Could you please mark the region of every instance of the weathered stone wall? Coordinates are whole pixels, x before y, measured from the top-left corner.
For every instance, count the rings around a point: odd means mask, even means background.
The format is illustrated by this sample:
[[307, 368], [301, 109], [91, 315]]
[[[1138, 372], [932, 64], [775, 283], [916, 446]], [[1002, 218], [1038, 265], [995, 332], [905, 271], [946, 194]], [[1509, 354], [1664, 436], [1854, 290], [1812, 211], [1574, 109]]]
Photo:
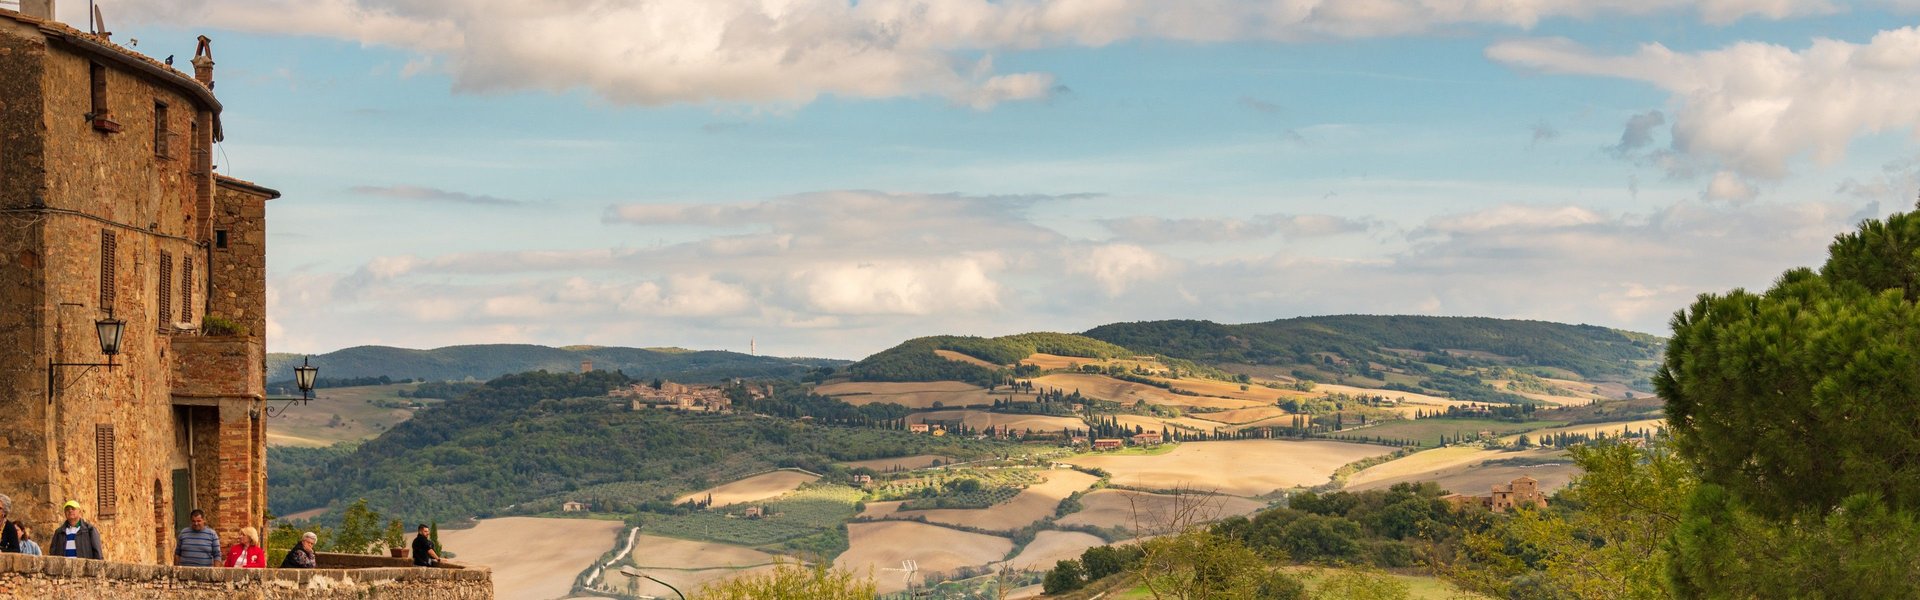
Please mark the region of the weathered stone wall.
[[[170, 552], [173, 507], [172, 471], [186, 460], [171, 392], [173, 325], [184, 318], [191, 329], [205, 309], [187, 307], [187, 295], [204, 307], [208, 265], [202, 240], [208, 219], [195, 215], [197, 190], [211, 185], [211, 174], [192, 169], [193, 140], [205, 140], [213, 109], [174, 82], [128, 67], [118, 55], [109, 60], [65, 39], [72, 29], [0, 11], [0, 162], [0, 220], [0, 346], [0, 415], [0, 491], [13, 497], [16, 515], [43, 536], [59, 521], [58, 504], [70, 499], [84, 503], [86, 518], [99, 526], [108, 559], [150, 563], [164, 561]], [[49, 402], [49, 362], [104, 363], [93, 323], [110, 314], [128, 323], [114, 367], [58, 367]], [[105, 70], [107, 106], [121, 131], [112, 133], [94, 128], [91, 71], [96, 63]], [[112, 264], [111, 298], [102, 298], [102, 266]], [[157, 136], [158, 104], [165, 104], [166, 130], [184, 135]], [[117, 243], [110, 256], [102, 256], [102, 232], [112, 232]], [[172, 273], [162, 281], [162, 255], [171, 256]], [[163, 285], [171, 301], [163, 315], [158, 301]], [[215, 523], [224, 531], [263, 523]], [[196, 263], [191, 280], [186, 277], [186, 260]]]
[[253, 186], [222, 178], [216, 190], [212, 219], [214, 232], [225, 232], [226, 247], [213, 246], [211, 255], [212, 267], [211, 278], [212, 296], [209, 300], [208, 311], [232, 319], [245, 326], [251, 335], [264, 340], [266, 325], [265, 311], [266, 245], [265, 213], [266, 203], [272, 196]]
[[493, 591], [489, 573], [483, 569], [379, 568], [369, 569], [314, 569], [308, 570], [189, 568], [0, 554], [0, 598], [29, 598], [39, 600], [150, 600], [158, 598], [191, 600], [236, 599], [307, 600], [377, 598], [396, 600], [492, 600]]

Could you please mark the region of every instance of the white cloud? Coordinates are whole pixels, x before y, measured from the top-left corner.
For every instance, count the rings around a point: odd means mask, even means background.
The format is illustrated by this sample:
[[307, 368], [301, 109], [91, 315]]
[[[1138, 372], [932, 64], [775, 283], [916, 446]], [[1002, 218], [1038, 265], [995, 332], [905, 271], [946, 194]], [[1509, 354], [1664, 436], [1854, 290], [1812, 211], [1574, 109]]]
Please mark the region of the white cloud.
[[1706, 199], [1730, 202], [1738, 204], [1751, 201], [1757, 197], [1759, 193], [1755, 186], [1732, 172], [1722, 171], [1715, 174], [1702, 196]]
[[1001, 287], [987, 272], [994, 261], [989, 258], [964, 258], [924, 262], [886, 261], [821, 265], [795, 273], [792, 279], [809, 310], [832, 315], [928, 315], [937, 313], [970, 312], [998, 307]]
[[[1920, 125], [1920, 104], [1912, 101], [1920, 91], [1920, 28], [1881, 31], [1865, 44], [1818, 38], [1802, 50], [1758, 42], [1740, 42], [1715, 51], [1681, 52], [1651, 43], [1628, 55], [1599, 54], [1566, 39], [1525, 39], [1494, 44], [1487, 51], [1488, 57], [1506, 64], [1544, 72], [1603, 76], [1643, 81], [1670, 92], [1671, 148], [1686, 158], [1706, 160], [1739, 176], [1778, 179], [1787, 175], [1790, 160], [1804, 156], [1822, 165], [1838, 162], [1856, 137], [1890, 131], [1915, 131]], [[1629, 151], [1649, 141], [1635, 133], [1656, 124], [1643, 115], [1631, 120], [1619, 148]], [[1774, 3], [1742, 3], [1750, 10], [1768, 9]]]
[[1101, 244], [1087, 249], [1070, 259], [1069, 270], [1090, 275], [1110, 298], [1121, 296], [1135, 283], [1164, 275], [1172, 269], [1172, 261], [1146, 248], [1129, 244]]
[[980, 110], [1003, 102], [1046, 98], [1057, 87], [1050, 73], [994, 73], [988, 60], [961, 57], [998, 51], [1067, 46], [1101, 46], [1129, 40], [1156, 39], [1203, 43], [1254, 40], [1294, 42], [1428, 33], [1466, 25], [1527, 29], [1546, 19], [1691, 12], [1712, 24], [1748, 17], [1783, 18], [1834, 11], [1838, 7], [1824, 0], [1378, 0], [1330, 2], [1325, 0], [999, 0], [569, 0], [561, 2], [514, 0], [166, 0], [125, 5], [123, 17], [140, 23], [190, 24], [269, 34], [318, 36], [400, 48], [427, 56], [409, 62], [402, 75], [444, 69], [459, 90], [477, 92], [586, 89], [611, 102], [638, 105], [717, 102], [794, 106], [827, 95], [861, 98], [940, 97]]

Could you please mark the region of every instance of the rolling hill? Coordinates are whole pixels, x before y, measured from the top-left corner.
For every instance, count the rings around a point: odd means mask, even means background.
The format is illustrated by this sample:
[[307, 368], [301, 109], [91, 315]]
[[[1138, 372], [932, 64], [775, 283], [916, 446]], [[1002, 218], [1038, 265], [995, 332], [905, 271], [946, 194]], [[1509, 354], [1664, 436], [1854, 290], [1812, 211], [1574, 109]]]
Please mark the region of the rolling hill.
[[1588, 379], [1643, 379], [1664, 350], [1664, 341], [1656, 336], [1589, 325], [1570, 325], [1550, 322], [1469, 317], [1340, 315], [1297, 318], [1237, 325], [1189, 320], [1148, 321], [1102, 325], [1082, 335], [1139, 351], [1209, 363], [1260, 364], [1266, 365], [1323, 363], [1321, 355], [1335, 355], [1348, 361], [1373, 360], [1416, 354], [1424, 357], [1445, 354], [1492, 363], [1565, 369]]
[[[639, 379], [668, 376], [687, 382], [717, 381], [734, 377], [757, 378], [793, 378], [820, 367], [837, 367], [848, 362], [830, 359], [769, 357], [722, 351], [691, 351], [673, 348], [659, 349], [585, 346], [555, 347], [520, 344], [492, 344], [443, 347], [429, 351], [382, 346], [359, 346], [311, 356], [312, 363], [321, 368], [321, 377], [343, 379], [387, 376], [394, 379], [459, 380], [468, 379], [487, 380], [504, 375], [531, 371], [576, 372], [583, 360], [592, 360], [596, 370], [618, 371]], [[268, 355], [268, 382], [292, 380], [292, 368], [304, 357], [297, 354], [273, 353]]]

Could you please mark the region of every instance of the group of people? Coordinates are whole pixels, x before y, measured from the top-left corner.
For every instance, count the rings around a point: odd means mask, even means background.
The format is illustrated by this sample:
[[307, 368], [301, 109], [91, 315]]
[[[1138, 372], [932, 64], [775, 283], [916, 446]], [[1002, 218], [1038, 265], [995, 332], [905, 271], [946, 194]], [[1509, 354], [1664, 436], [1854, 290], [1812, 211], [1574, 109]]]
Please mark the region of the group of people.
[[[81, 517], [81, 504], [76, 501], [68, 501], [61, 506], [66, 520], [52, 531], [51, 550], [44, 550], [33, 538], [26, 524], [11, 519], [11, 498], [0, 493], [0, 552], [60, 556], [72, 558], [102, 559], [102, 546], [97, 528]], [[244, 539], [222, 550], [220, 535], [207, 525], [204, 511], [196, 508], [190, 512], [191, 525], [178, 531], [174, 556], [175, 564], [181, 566], [247, 568], [266, 568], [266, 552], [257, 529], [251, 526], [242, 527], [239, 532]], [[305, 532], [298, 543], [288, 551], [278, 568], [316, 568], [317, 561], [314, 547], [318, 538], [314, 532]], [[440, 559], [431, 542], [429, 525], [421, 524], [412, 546], [413, 563], [417, 566], [436, 566]]]
[[11, 519], [12, 506], [10, 497], [0, 494], [0, 552], [7, 552], [31, 555], [45, 555], [101, 559], [101, 546], [97, 530], [92, 524], [81, 518], [79, 502], [73, 501], [66, 502], [62, 507], [66, 519], [51, 532], [51, 549], [44, 549], [33, 537], [31, 531], [25, 523]]

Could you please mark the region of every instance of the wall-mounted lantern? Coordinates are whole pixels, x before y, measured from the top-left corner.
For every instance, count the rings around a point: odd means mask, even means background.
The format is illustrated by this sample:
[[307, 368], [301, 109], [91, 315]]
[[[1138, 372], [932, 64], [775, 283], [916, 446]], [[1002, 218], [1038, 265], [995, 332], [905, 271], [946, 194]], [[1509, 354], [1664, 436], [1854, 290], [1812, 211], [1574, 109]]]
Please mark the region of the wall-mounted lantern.
[[113, 362], [113, 357], [119, 354], [126, 321], [115, 318], [110, 308], [107, 317], [96, 321], [95, 326], [101, 353], [107, 357], [107, 363], [62, 363], [49, 359], [47, 394], [48, 402], [52, 403], [57, 391], [70, 385], [61, 385], [57, 373], [59, 367], [67, 367], [105, 367], [109, 370], [118, 365]]

